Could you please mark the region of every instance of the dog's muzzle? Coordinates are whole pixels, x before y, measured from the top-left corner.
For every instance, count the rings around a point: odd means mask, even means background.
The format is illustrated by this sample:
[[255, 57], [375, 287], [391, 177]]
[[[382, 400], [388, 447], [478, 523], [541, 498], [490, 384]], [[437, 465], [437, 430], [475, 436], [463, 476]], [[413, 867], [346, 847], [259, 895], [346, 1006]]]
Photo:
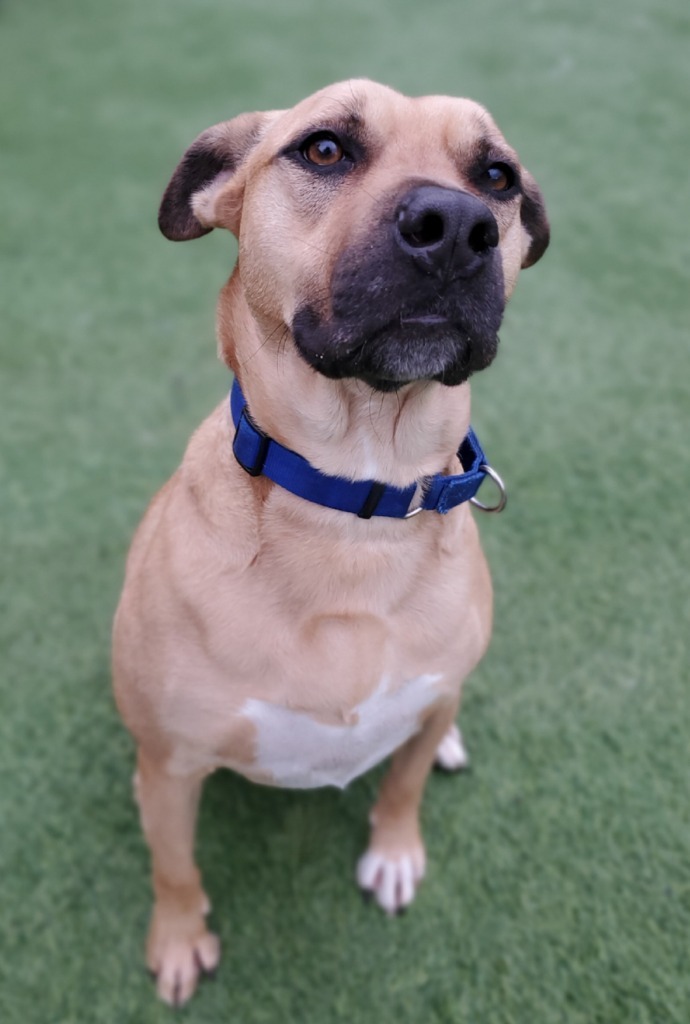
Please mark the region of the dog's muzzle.
[[499, 330], [505, 302], [498, 227], [493, 214], [482, 201], [465, 191], [421, 183], [387, 204], [387, 210], [363, 243], [359, 241], [342, 252], [333, 269], [330, 291], [330, 313], [324, 315], [307, 302], [298, 309], [291, 326], [296, 345], [303, 357], [319, 372], [331, 378], [356, 377], [383, 391], [394, 390], [414, 380], [434, 379], [450, 385], [460, 384], [474, 372], [488, 366], [496, 354]]

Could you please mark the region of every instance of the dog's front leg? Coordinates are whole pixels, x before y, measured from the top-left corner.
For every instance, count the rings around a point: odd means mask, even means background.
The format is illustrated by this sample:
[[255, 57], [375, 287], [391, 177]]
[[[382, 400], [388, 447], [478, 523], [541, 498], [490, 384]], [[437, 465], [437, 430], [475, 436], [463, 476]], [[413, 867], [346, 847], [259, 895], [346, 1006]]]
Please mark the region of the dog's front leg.
[[455, 701], [438, 705], [426, 719], [421, 730], [397, 751], [382, 783], [378, 798], [370, 817], [372, 828], [369, 847], [358, 863], [357, 880], [363, 891], [373, 895], [380, 906], [390, 914], [398, 913], [411, 903], [425, 871], [425, 851], [419, 824], [419, 812], [425, 784], [440, 743], [452, 725], [459, 703]]
[[156, 977], [158, 994], [168, 1004], [180, 1006], [194, 993], [200, 972], [211, 972], [219, 962], [220, 948], [218, 938], [208, 931], [204, 918], [210, 907], [201, 886], [200, 874], [194, 860], [194, 837], [198, 806], [204, 775], [173, 776], [157, 761], [149, 758], [139, 751], [135, 790], [140, 809], [142, 827], [151, 852], [155, 901], [147, 945], [147, 965]]

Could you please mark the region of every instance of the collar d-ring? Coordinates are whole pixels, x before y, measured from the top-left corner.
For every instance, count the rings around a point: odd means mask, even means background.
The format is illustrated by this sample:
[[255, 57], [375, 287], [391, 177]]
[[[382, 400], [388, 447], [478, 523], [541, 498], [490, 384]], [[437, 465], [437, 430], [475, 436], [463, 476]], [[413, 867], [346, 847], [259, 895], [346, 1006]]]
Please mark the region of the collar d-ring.
[[483, 463], [480, 468], [483, 473], [492, 480], [498, 490], [499, 494], [498, 502], [494, 505], [487, 505], [481, 502], [475, 497], [470, 497], [470, 503], [481, 511], [489, 513], [500, 513], [506, 507], [507, 501], [507, 494], [505, 485], [499, 474], [489, 464]]

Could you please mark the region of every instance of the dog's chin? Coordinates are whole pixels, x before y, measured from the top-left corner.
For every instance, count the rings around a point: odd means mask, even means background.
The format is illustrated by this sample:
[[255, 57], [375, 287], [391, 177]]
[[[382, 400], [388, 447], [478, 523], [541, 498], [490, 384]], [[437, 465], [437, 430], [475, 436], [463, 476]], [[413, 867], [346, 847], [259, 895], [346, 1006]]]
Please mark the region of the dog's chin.
[[476, 335], [437, 316], [419, 317], [414, 320], [392, 323], [376, 330], [362, 340], [343, 339], [341, 331], [315, 321], [313, 314], [302, 318], [298, 315], [293, 323], [293, 335], [298, 352], [317, 372], [332, 379], [357, 378], [379, 392], [394, 392], [411, 383], [427, 380], [455, 386], [464, 382], [474, 373], [487, 367], [496, 358], [498, 335]]
[[476, 371], [488, 365], [495, 355], [497, 338], [490, 345], [447, 323], [429, 324], [399, 325], [384, 330], [347, 360], [343, 370], [364, 380], [377, 390], [384, 391], [396, 390], [408, 383], [432, 379], [452, 386], [464, 382]]

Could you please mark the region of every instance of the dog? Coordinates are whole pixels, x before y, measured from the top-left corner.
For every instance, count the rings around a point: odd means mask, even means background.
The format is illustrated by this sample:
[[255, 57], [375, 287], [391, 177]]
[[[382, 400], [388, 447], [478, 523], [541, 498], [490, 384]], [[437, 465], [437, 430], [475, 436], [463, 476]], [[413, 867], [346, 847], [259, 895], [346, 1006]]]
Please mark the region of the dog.
[[289, 787], [342, 786], [392, 754], [371, 818], [370, 842], [357, 867], [358, 883], [391, 915], [408, 907], [426, 869], [418, 814], [427, 775], [435, 762], [449, 771], [463, 767], [467, 757], [455, 722], [462, 683], [483, 656], [492, 630], [492, 586], [468, 500], [488, 469], [470, 426], [469, 378], [495, 357], [502, 315], [521, 268], [535, 264], [549, 244], [549, 228], [541, 192], [485, 109], [471, 100], [436, 96], [411, 98], [364, 79], [325, 87], [290, 110], [244, 114], [202, 132], [183, 156], [163, 196], [158, 225], [171, 240], [191, 240], [222, 226], [239, 239], [238, 262], [218, 301], [219, 354], [235, 375], [232, 405], [224, 400], [193, 434], [181, 466], [152, 501], [132, 542], [114, 627], [113, 672], [117, 706], [138, 747], [135, 792], [151, 857], [155, 898], [146, 957], [162, 1000], [182, 1005], [219, 961], [219, 941], [205, 925], [209, 907], [193, 854], [196, 811], [204, 777], [225, 766], [258, 783]]

